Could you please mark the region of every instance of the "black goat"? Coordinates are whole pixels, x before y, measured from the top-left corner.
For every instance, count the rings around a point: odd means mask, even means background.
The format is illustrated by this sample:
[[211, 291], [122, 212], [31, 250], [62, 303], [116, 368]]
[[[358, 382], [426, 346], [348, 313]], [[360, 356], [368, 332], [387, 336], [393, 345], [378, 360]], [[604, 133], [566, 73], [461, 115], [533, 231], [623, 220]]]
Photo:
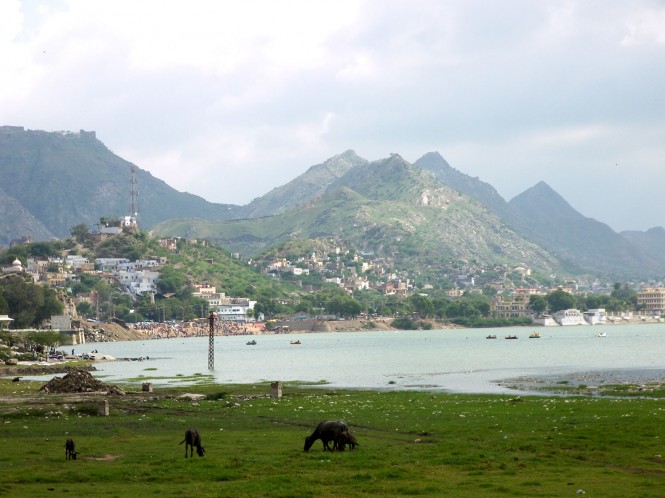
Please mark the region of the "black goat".
[[65, 446], [66, 460], [71, 460], [69, 459], [76, 460], [77, 458], [77, 453], [75, 450], [75, 444], [73, 440], [74, 439], [68, 438], [66, 441]]
[[[312, 434], [305, 439], [304, 451], [309, 451], [316, 440], [320, 439], [323, 442], [324, 450], [334, 451], [335, 447], [335, 441], [337, 437], [341, 432], [348, 431], [348, 427], [346, 423], [339, 421], [324, 421], [319, 424]], [[329, 442], [333, 441], [333, 448], [329, 448]]]
[[185, 439], [178, 444], [186, 443], [185, 448], [185, 458], [187, 458], [188, 446], [190, 449], [190, 457], [193, 457], [193, 451], [195, 446], [197, 450], [197, 454], [201, 457], [204, 456], [204, 448], [201, 443], [201, 438], [198, 430], [194, 428], [189, 428], [185, 433]]

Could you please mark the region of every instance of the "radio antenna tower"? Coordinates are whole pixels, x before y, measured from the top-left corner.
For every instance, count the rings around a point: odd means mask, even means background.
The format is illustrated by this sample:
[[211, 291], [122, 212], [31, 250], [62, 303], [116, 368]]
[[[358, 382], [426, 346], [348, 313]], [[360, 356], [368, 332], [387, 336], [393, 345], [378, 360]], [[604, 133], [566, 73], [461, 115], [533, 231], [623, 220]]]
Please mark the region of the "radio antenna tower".
[[136, 175], [136, 169], [133, 163], [130, 167], [131, 178], [130, 185], [130, 199], [131, 197], [130, 205], [129, 214], [133, 221], [136, 226], [138, 226], [138, 193]]

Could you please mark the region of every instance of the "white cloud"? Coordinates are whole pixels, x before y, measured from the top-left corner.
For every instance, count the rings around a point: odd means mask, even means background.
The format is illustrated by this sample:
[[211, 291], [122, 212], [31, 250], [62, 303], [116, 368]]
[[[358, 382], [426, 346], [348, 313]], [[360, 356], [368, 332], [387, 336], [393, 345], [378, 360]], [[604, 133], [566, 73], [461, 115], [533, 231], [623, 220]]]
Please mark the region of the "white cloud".
[[[179, 189], [202, 195], [212, 201], [242, 204], [297, 176], [309, 167], [351, 147], [371, 161], [395, 151], [412, 160], [431, 150], [438, 150], [458, 169], [491, 183], [508, 198], [544, 179], [584, 213], [619, 228], [665, 225], [661, 209], [641, 209], [642, 199], [658, 199], [657, 186], [665, 182], [664, 154], [665, 132], [665, 6], [653, 0], [622, 2], [556, 0], [491, 2], [480, 0], [309, 1], [305, 0], [232, 2], [168, 0], [51, 0], [6, 0], [0, 3], [0, 61], [3, 65], [3, 91], [0, 95], [0, 123], [50, 130], [96, 130], [99, 138], [117, 153]], [[613, 168], [615, 164], [630, 164], [630, 169]], [[611, 193], [616, 199], [608, 203], [604, 193]]]
[[658, 7], [653, 8], [641, 9], [629, 18], [628, 25], [628, 32], [621, 42], [628, 46], [648, 44], [665, 45], [665, 6], [659, 3]]

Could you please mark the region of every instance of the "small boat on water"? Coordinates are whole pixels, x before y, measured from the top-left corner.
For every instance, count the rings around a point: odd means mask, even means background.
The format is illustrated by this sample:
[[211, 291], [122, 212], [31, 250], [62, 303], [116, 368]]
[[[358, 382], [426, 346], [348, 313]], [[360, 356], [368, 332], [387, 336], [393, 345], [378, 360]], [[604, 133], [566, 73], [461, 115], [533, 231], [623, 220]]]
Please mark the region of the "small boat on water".
[[533, 333], [529, 335], [529, 338], [539, 338], [542, 336], [537, 332], [533, 332]]
[[495, 335], [490, 335], [486, 336], [486, 339], [495, 339], [498, 337]]
[[607, 333], [605, 332], [600, 332], [595, 336], [600, 337], [607, 337]]
[[299, 345], [301, 344], [300, 340], [296, 340], [298, 341], [291, 341], [290, 344], [293, 345]]
[[515, 335], [509, 335], [504, 338], [506, 339], [510, 339], [508, 340], [517, 339], [519, 338]]
[[255, 345], [257, 344], [256, 340], [253, 340], [246, 342], [246, 345]]

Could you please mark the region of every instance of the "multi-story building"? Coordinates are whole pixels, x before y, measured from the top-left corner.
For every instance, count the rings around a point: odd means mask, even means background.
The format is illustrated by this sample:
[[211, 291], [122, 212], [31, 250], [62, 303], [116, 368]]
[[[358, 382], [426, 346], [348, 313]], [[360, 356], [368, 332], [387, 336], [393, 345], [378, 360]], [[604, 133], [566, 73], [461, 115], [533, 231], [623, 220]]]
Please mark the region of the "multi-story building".
[[497, 296], [490, 305], [491, 315], [496, 318], [514, 318], [532, 316], [531, 312], [528, 307], [529, 305], [529, 294], [515, 294], [510, 297], [505, 297]]
[[637, 305], [644, 315], [661, 316], [665, 315], [665, 288], [650, 288], [639, 291], [637, 294]]

